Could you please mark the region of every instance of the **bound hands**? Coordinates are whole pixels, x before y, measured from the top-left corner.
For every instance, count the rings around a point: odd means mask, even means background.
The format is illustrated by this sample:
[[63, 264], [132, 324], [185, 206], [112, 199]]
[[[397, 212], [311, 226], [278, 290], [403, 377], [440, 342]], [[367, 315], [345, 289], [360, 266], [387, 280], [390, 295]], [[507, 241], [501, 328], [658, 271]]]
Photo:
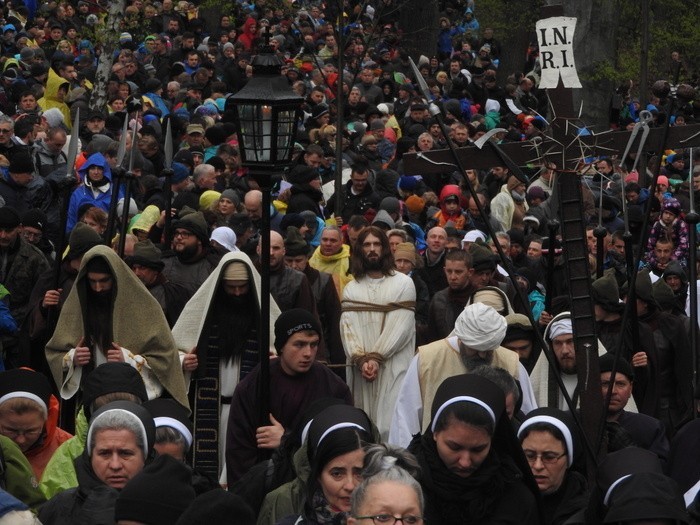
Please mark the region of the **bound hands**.
[[362, 364], [361, 369], [362, 376], [366, 381], [371, 382], [375, 381], [377, 379], [379, 368], [379, 364], [376, 360], [370, 359]]

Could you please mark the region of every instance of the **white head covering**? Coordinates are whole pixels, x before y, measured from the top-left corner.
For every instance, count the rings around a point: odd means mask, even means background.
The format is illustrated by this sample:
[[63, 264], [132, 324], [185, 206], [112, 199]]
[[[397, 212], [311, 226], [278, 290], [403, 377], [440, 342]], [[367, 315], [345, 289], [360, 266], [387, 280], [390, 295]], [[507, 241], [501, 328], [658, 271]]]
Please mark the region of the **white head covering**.
[[573, 334], [572, 323], [571, 318], [562, 318], [551, 323], [551, 325], [549, 328], [549, 338], [553, 340], [553, 339], [562, 335]]
[[492, 99], [488, 99], [485, 105], [485, 109], [486, 113], [493, 111], [497, 112], [500, 111], [500, 103], [496, 100]]
[[469, 242], [474, 242], [478, 240], [486, 241], [485, 236], [480, 230], [475, 229], [467, 232], [462, 240], [462, 244]]
[[237, 237], [235, 233], [232, 229], [228, 227], [222, 226], [214, 229], [209, 240], [213, 240], [231, 252], [235, 252], [239, 250], [236, 245]]
[[473, 350], [480, 351], [493, 351], [499, 346], [505, 336], [507, 328], [507, 323], [504, 317], [499, 314], [494, 308], [481, 303], [476, 303], [468, 306], [464, 309], [455, 322], [455, 327], [453, 332], [464, 345]]

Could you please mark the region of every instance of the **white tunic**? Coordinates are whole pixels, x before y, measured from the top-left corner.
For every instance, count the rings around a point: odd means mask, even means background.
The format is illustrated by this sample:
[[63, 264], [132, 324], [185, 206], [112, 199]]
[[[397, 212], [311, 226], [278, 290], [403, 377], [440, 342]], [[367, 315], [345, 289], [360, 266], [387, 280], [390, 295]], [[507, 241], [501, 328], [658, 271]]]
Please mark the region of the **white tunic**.
[[[379, 353], [384, 360], [380, 367], [376, 380], [372, 382], [365, 380], [357, 368], [349, 367], [347, 375], [347, 382], [353, 394], [355, 405], [364, 410], [377, 425], [383, 441], [387, 440], [392, 414], [403, 378], [415, 351], [415, 315], [413, 310], [404, 308], [395, 308], [388, 312], [368, 311], [344, 311], [341, 316], [341, 335], [349, 364], [353, 356], [369, 353]], [[345, 301], [358, 301], [380, 306], [395, 302], [416, 301], [416, 294], [414, 284], [410, 277], [397, 272], [395, 274], [377, 279], [366, 277], [347, 283], [343, 293], [344, 308], [349, 304]]]

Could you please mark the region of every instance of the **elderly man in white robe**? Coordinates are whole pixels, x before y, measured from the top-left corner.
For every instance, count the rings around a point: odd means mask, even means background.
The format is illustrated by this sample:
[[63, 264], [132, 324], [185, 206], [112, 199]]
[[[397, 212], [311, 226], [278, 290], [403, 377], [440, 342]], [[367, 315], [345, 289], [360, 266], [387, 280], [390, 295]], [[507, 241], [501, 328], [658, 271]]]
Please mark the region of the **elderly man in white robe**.
[[351, 267], [355, 280], [347, 284], [343, 292], [341, 322], [341, 336], [350, 367], [347, 374], [347, 381], [353, 394], [355, 405], [364, 410], [376, 424], [384, 441], [388, 436], [391, 417], [402, 379], [414, 354], [415, 344], [415, 309], [416, 293], [412, 278], [396, 271], [387, 237], [381, 229], [372, 226], [362, 230], [356, 242], [351, 261]]
[[480, 366], [485, 365], [504, 369], [515, 379], [519, 381], [522, 392], [522, 403], [521, 410], [526, 414], [537, 407], [526, 369], [520, 364], [518, 354], [500, 346], [507, 330], [507, 321], [495, 309], [482, 303], [475, 303], [466, 307], [456, 320], [454, 329], [449, 336], [419, 348], [406, 373], [393, 414], [388, 442], [394, 445], [407, 447], [413, 436], [426, 429], [430, 421], [430, 409], [437, 388], [447, 378], [469, 372]]

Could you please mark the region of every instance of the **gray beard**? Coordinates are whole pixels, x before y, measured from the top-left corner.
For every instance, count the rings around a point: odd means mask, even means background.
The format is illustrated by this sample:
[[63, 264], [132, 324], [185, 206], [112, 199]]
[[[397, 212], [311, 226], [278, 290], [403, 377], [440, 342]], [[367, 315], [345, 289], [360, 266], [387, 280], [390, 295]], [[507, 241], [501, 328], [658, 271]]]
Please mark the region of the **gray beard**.
[[489, 352], [490, 358], [486, 359], [483, 359], [477, 355], [471, 357], [467, 356], [462, 352], [460, 352], [460, 357], [464, 366], [468, 371], [472, 371], [476, 368], [480, 366], [491, 366], [493, 361], [493, 352]]

